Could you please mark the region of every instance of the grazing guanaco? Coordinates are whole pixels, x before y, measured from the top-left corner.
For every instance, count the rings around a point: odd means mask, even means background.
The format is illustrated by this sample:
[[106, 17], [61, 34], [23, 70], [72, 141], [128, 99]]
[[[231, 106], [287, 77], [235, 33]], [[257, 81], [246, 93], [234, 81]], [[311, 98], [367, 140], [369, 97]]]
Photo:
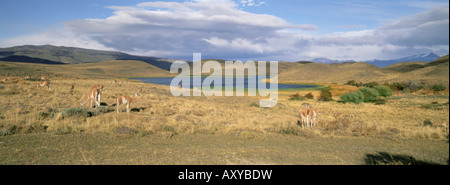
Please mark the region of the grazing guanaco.
[[139, 95], [140, 91], [141, 93], [142, 88], [138, 88], [136, 92], [135, 93], [135, 97], [133, 98], [130, 97], [125, 95], [122, 95], [116, 98], [116, 103], [117, 111], [118, 115], [120, 112], [119, 107], [120, 109], [120, 105], [125, 104], [126, 104], [126, 112], [129, 113], [130, 111], [130, 103], [136, 100]]
[[86, 104], [87, 101], [90, 100], [90, 107], [93, 108], [93, 103], [95, 100], [95, 104], [97, 107], [100, 106], [101, 96], [101, 90], [93, 87], [88, 93], [85, 99], [81, 102], [80, 101], [80, 105], [82, 105]]
[[2, 79], [3, 82], [7, 82], [8, 80], [8, 78], [6, 78]]
[[114, 84], [117, 85], [121, 86], [123, 83], [123, 81], [119, 80], [114, 80]]
[[44, 75], [43, 77], [42, 75], [41, 80], [46, 80], [47, 79]]
[[74, 86], [72, 83], [70, 86], [69, 84], [69, 92], [73, 92]]
[[49, 83], [49, 81], [43, 81], [36, 83], [36, 88], [47, 86], [48, 90], [50, 90]]
[[28, 75], [24, 77], [25, 80], [30, 79], [32, 78]]

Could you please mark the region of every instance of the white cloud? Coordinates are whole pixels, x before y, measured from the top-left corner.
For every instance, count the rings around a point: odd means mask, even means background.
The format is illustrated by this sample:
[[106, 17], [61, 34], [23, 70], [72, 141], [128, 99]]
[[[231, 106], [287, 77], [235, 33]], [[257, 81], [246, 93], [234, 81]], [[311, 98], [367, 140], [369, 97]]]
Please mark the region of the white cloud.
[[[28, 44], [49, 44], [80, 47], [107, 50], [116, 50], [141, 55], [189, 59], [193, 52], [202, 52], [203, 56], [208, 57], [231, 59], [277, 60], [288, 61], [309, 60], [320, 57], [325, 57], [333, 59], [352, 59], [357, 60], [394, 58], [401, 57], [419, 52], [438, 51], [442, 53], [448, 52], [449, 38], [449, 15], [448, 6], [441, 6], [416, 15], [412, 15], [384, 23], [379, 28], [332, 33], [318, 36], [314, 31], [319, 29], [318, 25], [305, 24], [295, 25], [273, 15], [251, 13], [240, 10], [240, 6], [256, 6], [265, 2], [246, 0], [239, 1], [225, 0], [196, 0], [184, 2], [147, 2], [138, 4], [134, 6], [113, 6], [107, 7], [115, 11], [113, 15], [104, 19], [88, 19], [63, 22], [64, 29], [0, 41], [0, 46], [4, 47], [8, 46]], [[352, 28], [364, 28], [360, 25], [346, 26]]]
[[266, 2], [265, 1], [257, 0], [241, 0], [240, 3], [243, 6], [260, 6], [266, 4]]

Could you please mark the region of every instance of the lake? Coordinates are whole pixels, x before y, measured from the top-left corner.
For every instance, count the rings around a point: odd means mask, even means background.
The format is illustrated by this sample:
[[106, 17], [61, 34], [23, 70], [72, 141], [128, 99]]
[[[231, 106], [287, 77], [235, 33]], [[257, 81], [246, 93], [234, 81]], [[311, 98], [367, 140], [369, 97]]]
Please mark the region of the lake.
[[[150, 83], [162, 85], [170, 86], [172, 81], [173, 77], [154, 77], [150, 78], [129, 78], [135, 80], [139, 80], [145, 83]], [[309, 88], [313, 88], [318, 86], [310, 85], [290, 84], [285, 84], [279, 83], [278, 85], [278, 89], [290, 89]], [[248, 88], [248, 79], [250, 78], [244, 77], [234, 77], [233, 80], [234, 87], [241, 87]], [[225, 82], [225, 78], [229, 78], [227, 77], [222, 77], [222, 85], [224, 89], [227, 84]], [[237, 78], [243, 78], [243, 82], [241, 83], [237, 83]], [[191, 78], [190, 90], [191, 88], [192, 90], [194, 85], [193, 83], [193, 79]], [[201, 79], [202, 83], [207, 77], [202, 76]], [[269, 83], [264, 83], [266, 84], [266, 88], [267, 88], [271, 87]], [[258, 87], [258, 83], [255, 83], [256, 87]], [[185, 88], [187, 87], [182, 87]]]

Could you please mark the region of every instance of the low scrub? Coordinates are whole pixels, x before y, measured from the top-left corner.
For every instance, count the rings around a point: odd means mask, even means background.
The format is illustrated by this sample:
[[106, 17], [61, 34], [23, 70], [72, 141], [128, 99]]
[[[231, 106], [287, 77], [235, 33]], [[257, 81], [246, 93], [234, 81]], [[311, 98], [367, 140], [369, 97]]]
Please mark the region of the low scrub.
[[91, 114], [93, 114], [86, 109], [84, 108], [66, 108], [61, 111], [61, 114], [62, 118], [68, 118], [73, 117], [84, 118], [91, 117]]
[[379, 94], [377, 90], [373, 88], [362, 88], [357, 91], [363, 94], [363, 102], [373, 102], [377, 100], [378, 98], [379, 100]]
[[353, 103], [358, 104], [362, 103], [364, 100], [364, 94], [363, 96], [362, 92], [358, 91], [356, 92], [350, 92], [346, 94], [345, 94], [340, 97], [343, 102], [345, 103], [349, 102]]
[[379, 95], [386, 98], [387, 97], [392, 96], [392, 91], [389, 87], [383, 86], [376, 86], [373, 88], [377, 90]]
[[321, 101], [330, 101], [334, 100], [332, 98], [331, 87], [325, 87], [321, 89], [320, 92], [320, 96], [318, 100]]
[[299, 93], [294, 94], [290, 95], [290, 99], [288, 100], [304, 100], [304, 96], [303, 98], [300, 94], [299, 96]]

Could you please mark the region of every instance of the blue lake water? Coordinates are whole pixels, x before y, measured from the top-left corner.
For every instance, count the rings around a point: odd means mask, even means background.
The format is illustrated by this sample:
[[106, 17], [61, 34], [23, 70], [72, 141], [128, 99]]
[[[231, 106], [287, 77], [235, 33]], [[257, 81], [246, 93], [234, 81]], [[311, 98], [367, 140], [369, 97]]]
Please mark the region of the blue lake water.
[[[249, 84], [249, 79], [251, 79], [250, 84], [252, 86], [258, 87], [258, 81], [257, 77], [253, 78], [235, 77], [232, 82], [235, 88], [248, 88]], [[172, 81], [173, 77], [157, 77], [153, 78], [130, 78], [134, 80], [139, 80], [145, 83], [152, 83], [162, 85], [170, 86]], [[278, 89], [289, 89], [306, 88], [310, 88], [317, 87], [313, 85], [309, 85], [287, 84], [278, 84]], [[223, 89], [227, 85], [231, 86], [231, 79], [228, 79], [228, 83], [227, 84], [225, 79], [229, 77], [222, 77], [222, 85]], [[199, 84], [194, 84], [193, 82], [193, 78], [190, 78], [190, 89], [193, 89], [194, 85], [199, 86], [201, 85]], [[264, 83], [266, 84], [266, 88], [268, 89], [270, 88], [270, 84], [268, 83]], [[208, 77], [201, 77], [201, 81], [203, 84], [203, 81]], [[186, 88], [188, 87], [184, 87], [182, 88]], [[237, 82], [242, 81], [239, 83]]]

